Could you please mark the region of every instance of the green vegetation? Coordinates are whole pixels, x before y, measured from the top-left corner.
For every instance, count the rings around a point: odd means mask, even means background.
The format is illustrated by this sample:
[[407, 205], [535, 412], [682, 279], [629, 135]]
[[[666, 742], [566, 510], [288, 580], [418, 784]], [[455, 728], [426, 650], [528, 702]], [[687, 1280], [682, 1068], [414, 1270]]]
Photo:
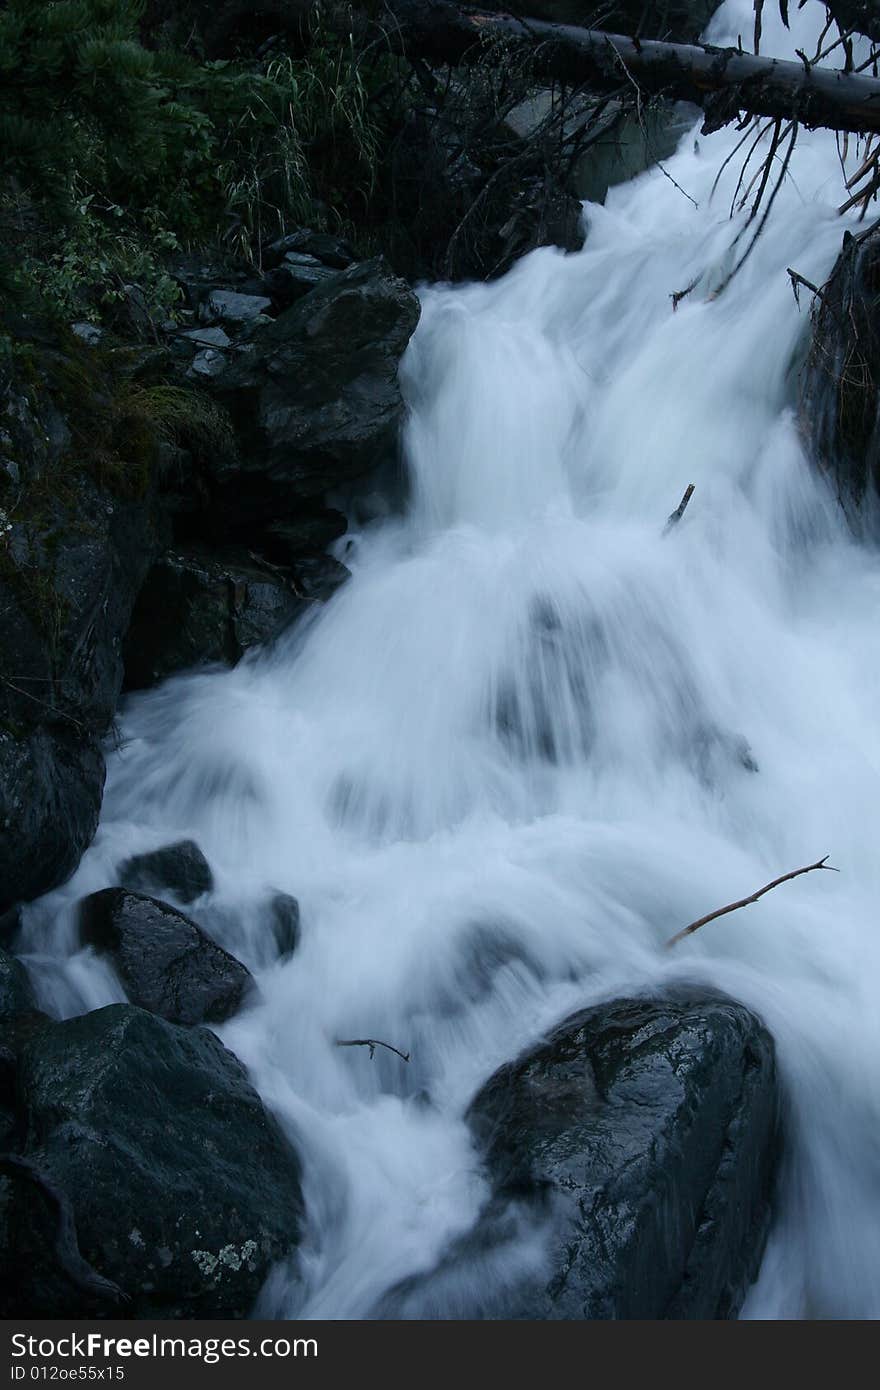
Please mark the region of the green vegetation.
[[141, 0], [9, 0], [0, 13], [0, 295], [19, 308], [39, 306], [58, 317], [108, 321], [136, 290], [152, 315], [173, 314], [178, 289], [166, 268], [169, 254], [181, 248], [208, 245], [249, 257], [262, 240], [297, 225], [348, 230], [351, 215], [370, 198], [380, 154], [382, 129], [370, 109], [363, 65], [351, 36], [317, 35], [300, 58], [272, 53], [245, 61], [199, 61], [180, 50], [149, 50], [140, 41]]

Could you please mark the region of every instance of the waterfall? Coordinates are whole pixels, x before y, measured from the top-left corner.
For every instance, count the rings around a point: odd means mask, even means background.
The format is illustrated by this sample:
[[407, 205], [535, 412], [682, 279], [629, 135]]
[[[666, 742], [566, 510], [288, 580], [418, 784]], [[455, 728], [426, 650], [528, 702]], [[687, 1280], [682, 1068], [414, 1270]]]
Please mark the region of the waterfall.
[[[489, 1074], [578, 1006], [683, 980], [719, 987], [756, 1010], [774, 1034], [785, 1093], [787, 1147], [773, 1235], [745, 1317], [880, 1316], [880, 1048], [877, 815], [880, 786], [880, 569], [875, 551], [851, 538], [829, 484], [809, 466], [796, 423], [798, 375], [809, 336], [808, 294], [795, 303], [786, 268], [822, 284], [841, 249], [841, 170], [833, 134], [805, 133], [763, 233], [742, 269], [718, 296], [745, 213], [728, 218], [741, 161], [716, 175], [740, 135], [730, 128], [704, 139], [697, 123], [670, 160], [584, 209], [590, 232], [580, 254], [539, 249], [495, 283], [423, 289], [423, 318], [404, 361], [408, 513], [365, 526], [344, 542], [352, 580], [306, 623], [234, 670], [181, 676], [125, 704], [98, 836], [73, 880], [27, 911], [27, 941], [45, 1001], [74, 1014], [124, 997], [109, 968], [75, 943], [74, 902], [110, 882], [125, 855], [191, 836], [209, 857], [218, 885], [197, 919], [256, 973], [261, 999], [218, 1030], [294, 1138], [303, 1158], [309, 1230], [299, 1272], [276, 1270], [259, 1306], [266, 1316], [368, 1318], [394, 1282], [432, 1267], [451, 1241], [471, 1228], [488, 1186], [463, 1115]], [[270, 888], [295, 893], [302, 907], [302, 944], [289, 961], [267, 963], [261, 907]], [[808, 874], [665, 951], [664, 941], [687, 922], [827, 853], [840, 874]], [[785, 29], [767, 6], [762, 50], [789, 54], [816, 41], [810, 5]], [[716, 43], [751, 34], [752, 0], [727, 0], [707, 33]], [[381, 1038], [412, 1055], [409, 1064], [388, 1051], [336, 1047], [337, 1038]], [[663, 529], [690, 482], [696, 491], [679, 524]]]

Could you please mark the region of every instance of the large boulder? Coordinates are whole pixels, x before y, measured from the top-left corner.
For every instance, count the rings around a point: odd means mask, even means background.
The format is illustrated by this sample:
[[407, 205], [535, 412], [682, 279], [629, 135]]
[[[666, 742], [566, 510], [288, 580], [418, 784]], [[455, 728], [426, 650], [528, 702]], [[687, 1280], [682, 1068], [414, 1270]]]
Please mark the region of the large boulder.
[[80, 935], [82, 942], [111, 957], [131, 1002], [171, 1022], [187, 1025], [223, 1021], [239, 1008], [252, 983], [248, 970], [236, 959], [220, 947], [190, 918], [159, 900], [121, 888], [108, 888], [89, 895], [79, 906]]
[[245, 495], [258, 480], [266, 518], [274, 518], [291, 497], [314, 498], [376, 467], [395, 449], [404, 406], [397, 377], [398, 363], [417, 324], [420, 308], [413, 292], [377, 258], [342, 271], [331, 281], [314, 289], [262, 330], [247, 353], [241, 354], [216, 380], [213, 386], [229, 409], [240, 437], [240, 459], [235, 463], [218, 458], [215, 485], [229, 489], [229, 505], [233, 508], [243, 479]]
[[[772, 1040], [760, 1022], [742, 1006], [721, 996], [695, 994], [661, 1000], [629, 999], [593, 1007], [566, 1021], [548, 1040], [496, 1074], [475, 1099], [468, 1117], [485, 1153], [494, 1195], [478, 1230], [449, 1255], [435, 1277], [417, 1279], [395, 1291], [384, 1310], [390, 1316], [422, 1317], [427, 1306], [437, 1311], [436, 1284], [471, 1290], [458, 1316], [538, 1319], [723, 1318], [734, 1316], [757, 1269], [764, 1245], [777, 1150], [778, 1092]], [[545, 1241], [545, 1260], [511, 1282], [476, 1284], [461, 1275], [510, 1235], [514, 1210], [520, 1223], [540, 1225]]]
[[875, 508], [880, 492], [880, 254], [880, 230], [876, 227], [858, 236], [845, 232], [842, 253], [815, 309], [812, 347], [802, 379], [801, 415], [808, 443], [819, 467], [830, 475], [841, 502], [853, 520], [860, 516], [866, 503], [869, 511]]
[[105, 451], [110, 445], [91, 429], [91, 412], [111, 411], [101, 393], [106, 386], [81, 359], [93, 349], [68, 345], [64, 350], [34, 355], [27, 377], [15, 358], [0, 363], [0, 908], [46, 891], [70, 876], [96, 830], [105, 772], [100, 743], [112, 720], [122, 681], [122, 641], [136, 595], [157, 545], [149, 463], [133, 449], [129, 461]]
[[15, 1275], [0, 1291], [0, 1316], [11, 1317], [80, 1317], [109, 1312], [140, 1318], [246, 1318], [272, 1265], [296, 1249], [303, 1211], [298, 1160], [248, 1081], [243, 1067], [209, 1030], [179, 1028], [129, 1005], [115, 1005], [44, 1029], [21, 1048], [18, 1079], [22, 1138], [20, 1153], [0, 1163], [0, 1227]]
[[70, 877], [93, 837], [98, 824], [105, 776], [104, 760], [98, 737], [72, 727], [19, 723], [4, 728], [0, 716], [0, 907], [35, 897]]
[[128, 690], [148, 687], [173, 673], [207, 663], [236, 664], [246, 650], [276, 638], [308, 607], [308, 600], [295, 592], [290, 577], [265, 568], [238, 554], [213, 554], [203, 546], [170, 549], [155, 562], [137, 599], [125, 643], [125, 683]]
[[15, 1131], [16, 1085], [17, 1056], [21, 1046], [28, 1036], [48, 1020], [40, 1013], [29, 977], [23, 963], [0, 947], [0, 1154], [9, 1146]]

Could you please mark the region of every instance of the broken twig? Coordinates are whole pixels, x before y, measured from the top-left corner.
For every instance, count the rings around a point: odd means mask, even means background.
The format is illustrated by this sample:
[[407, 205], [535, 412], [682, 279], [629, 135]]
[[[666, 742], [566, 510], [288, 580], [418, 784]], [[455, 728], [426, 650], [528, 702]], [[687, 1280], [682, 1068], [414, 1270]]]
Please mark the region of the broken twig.
[[689, 483], [678, 507], [668, 518], [664, 530], [664, 535], [675, 525], [680, 521], [687, 507], [695, 489], [695, 484]]
[[821, 300], [824, 300], [823, 291], [817, 286], [800, 274], [791, 268], [787, 268], [787, 273], [790, 279], [796, 304], [800, 307], [799, 289], [801, 285]]
[[756, 902], [764, 895], [781, 884], [809, 872], [822, 869], [834, 872], [840, 872], [832, 866], [827, 865], [828, 854], [819, 861], [785, 874], [769, 883], [749, 896], [720, 908], [689, 924], [666, 942], [667, 949], [672, 947], [685, 937], [715, 919]]
[[408, 1063], [410, 1060], [410, 1054], [402, 1052], [393, 1046], [380, 1040], [370, 1039], [356, 1039], [352, 1040], [336, 1040], [336, 1045], [340, 1047], [347, 1047], [364, 1046], [369, 1048], [370, 1052], [370, 1059], [374, 1057], [376, 1047], [382, 1047], [394, 1053]]

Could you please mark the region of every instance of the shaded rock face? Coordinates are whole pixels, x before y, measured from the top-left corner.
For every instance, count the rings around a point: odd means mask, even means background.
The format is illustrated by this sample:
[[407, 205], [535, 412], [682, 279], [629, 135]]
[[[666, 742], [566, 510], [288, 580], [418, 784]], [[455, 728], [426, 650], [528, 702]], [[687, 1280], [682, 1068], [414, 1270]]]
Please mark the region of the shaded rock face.
[[[419, 303], [409, 287], [376, 259], [341, 272], [329, 283], [316, 288], [262, 331], [249, 352], [236, 359], [214, 384], [231, 411], [241, 442], [240, 470], [265, 480], [267, 516], [275, 517], [273, 496], [281, 487], [288, 496], [313, 498], [379, 465], [387, 454], [394, 451], [404, 406], [397, 378], [397, 364], [419, 320]], [[228, 465], [219, 459], [217, 483], [229, 482]]]
[[[16, 1277], [0, 1293], [2, 1316], [80, 1317], [107, 1312], [142, 1318], [245, 1318], [273, 1263], [291, 1253], [298, 1243], [303, 1211], [298, 1160], [248, 1082], [244, 1068], [210, 1031], [179, 1028], [129, 1005], [116, 1005], [46, 1028], [26, 1043], [19, 1057], [20, 1150], [27, 1168], [9, 1164], [0, 1170], [0, 1219]], [[59, 1221], [59, 1195], [72, 1218], [76, 1243]], [[112, 1296], [114, 1284], [127, 1301]]]
[[179, 901], [187, 904], [213, 889], [214, 879], [207, 859], [194, 841], [184, 840], [144, 854], [133, 856], [119, 864], [117, 871], [122, 885], [127, 888], [153, 894], [170, 893]]
[[79, 904], [81, 941], [110, 956], [131, 1002], [170, 1022], [187, 1025], [224, 1021], [238, 1009], [252, 984], [251, 975], [241, 963], [215, 943], [193, 920], [157, 899], [120, 888], [109, 888], [90, 895]]
[[308, 600], [295, 594], [286, 579], [234, 555], [229, 560], [193, 548], [168, 550], [152, 567], [135, 606], [125, 645], [126, 687], [133, 690], [148, 687], [173, 673], [207, 663], [236, 664], [246, 650], [274, 639], [308, 607]]
[[98, 821], [103, 791], [105, 768], [99, 740], [71, 729], [20, 725], [13, 729], [0, 729], [0, 908], [15, 901], [32, 899], [70, 877], [93, 837]]
[[844, 235], [843, 250], [814, 313], [813, 343], [802, 381], [801, 417], [809, 446], [819, 466], [830, 474], [842, 504], [854, 520], [864, 506], [875, 510], [880, 496], [880, 230], [873, 229], [857, 238], [848, 232]]
[[[50, 1021], [38, 1009], [30, 979], [22, 962], [0, 947], [0, 1154], [14, 1142], [15, 1125], [17, 1057], [26, 1039]], [[3, 1239], [0, 1229], [0, 1268], [2, 1264]]]
[[[106, 486], [95, 481], [101, 470], [90, 470], [87, 445], [73, 438], [70, 424], [36, 369], [25, 380], [13, 359], [0, 367], [0, 907], [37, 896], [70, 876], [94, 833], [103, 790], [104, 764], [100, 744], [113, 716], [122, 682], [122, 641], [136, 595], [157, 545], [157, 522], [148, 481], [135, 464], [117, 470]], [[76, 355], [60, 359], [70, 373], [85, 372]]]
[[[533, 1319], [724, 1318], [735, 1315], [763, 1252], [777, 1149], [778, 1098], [773, 1043], [760, 1022], [740, 1005], [721, 996], [692, 995], [662, 1000], [623, 1000], [592, 1008], [566, 1021], [543, 1045], [496, 1074], [474, 1100], [468, 1119], [484, 1150], [495, 1195], [476, 1231], [448, 1255], [435, 1276], [409, 1281], [385, 1301], [384, 1316], [445, 1315], [436, 1307], [437, 1287], [447, 1287], [454, 1316]], [[467, 1278], [467, 1269], [501, 1251], [517, 1222], [544, 1230], [544, 1261], [505, 1285], [503, 1276], [482, 1286]]]
[[36, 1009], [36, 1002], [24, 964], [0, 947], [0, 1017], [4, 1022], [18, 1013]]

